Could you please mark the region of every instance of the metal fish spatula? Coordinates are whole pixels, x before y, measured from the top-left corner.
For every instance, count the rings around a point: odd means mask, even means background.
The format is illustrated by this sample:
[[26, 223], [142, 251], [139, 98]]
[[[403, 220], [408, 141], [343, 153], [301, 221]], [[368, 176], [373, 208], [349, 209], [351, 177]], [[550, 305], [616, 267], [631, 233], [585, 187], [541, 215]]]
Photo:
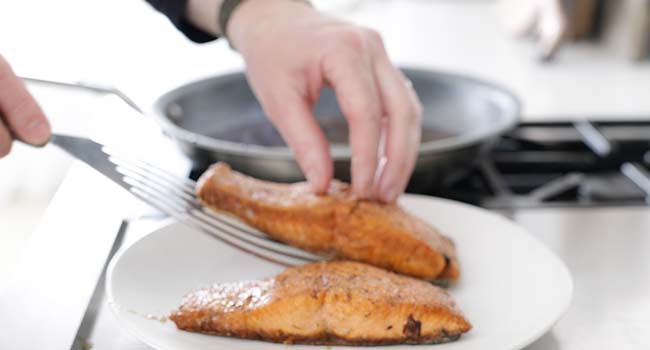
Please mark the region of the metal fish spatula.
[[294, 266], [302, 263], [320, 260], [319, 258], [272, 239], [264, 234], [237, 221], [211, 211], [201, 205], [195, 194], [195, 181], [179, 177], [165, 170], [93, 141], [85, 138], [57, 134], [53, 134], [50, 142], [79, 160], [89, 165], [146, 203], [200, 232], [207, 234], [243, 252], [283, 266]]

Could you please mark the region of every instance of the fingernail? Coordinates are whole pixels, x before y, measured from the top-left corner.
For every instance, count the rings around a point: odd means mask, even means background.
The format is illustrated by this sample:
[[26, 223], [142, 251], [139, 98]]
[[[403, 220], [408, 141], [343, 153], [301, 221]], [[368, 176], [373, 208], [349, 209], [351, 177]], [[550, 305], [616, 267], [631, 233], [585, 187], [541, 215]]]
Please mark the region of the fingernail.
[[400, 193], [400, 189], [395, 185], [389, 182], [384, 180], [380, 186], [380, 190], [379, 197], [383, 202], [387, 203], [391, 203], [396, 200]]
[[354, 157], [352, 159], [352, 183], [354, 192], [357, 197], [361, 199], [367, 199], [371, 197], [372, 193], [372, 187], [371, 189], [373, 179], [371, 171], [362, 171], [368, 169], [360, 169], [356, 164]]
[[359, 182], [358, 181], [354, 181], [353, 185], [353, 189], [356, 196], [360, 199], [369, 199], [371, 196], [371, 192], [368, 185], [364, 183], [359, 184]]
[[305, 176], [313, 192], [320, 193], [324, 192], [323, 186], [320, 179], [321, 175], [318, 169], [311, 165], [307, 165], [304, 170]]
[[395, 189], [391, 189], [384, 192], [384, 196], [382, 197], [382, 201], [386, 203], [394, 203], [399, 195], [399, 191]]
[[45, 121], [38, 119], [36, 119], [29, 124], [27, 128], [27, 133], [30, 140], [25, 140], [36, 145], [41, 145], [46, 144], [50, 137], [51, 133], [49, 124]]
[[307, 174], [306, 177], [312, 192], [317, 193], [321, 193], [322, 191], [322, 189], [315, 175], [311, 174]]

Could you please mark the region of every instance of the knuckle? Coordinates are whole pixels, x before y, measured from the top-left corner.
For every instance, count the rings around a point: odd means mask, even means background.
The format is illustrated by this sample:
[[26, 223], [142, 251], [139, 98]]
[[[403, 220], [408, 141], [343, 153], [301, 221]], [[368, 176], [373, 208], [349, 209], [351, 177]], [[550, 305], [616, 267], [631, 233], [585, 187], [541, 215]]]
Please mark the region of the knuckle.
[[420, 124], [422, 119], [423, 108], [421, 104], [417, 99], [401, 107], [397, 112], [400, 117], [404, 119], [410, 125], [416, 124]]
[[374, 126], [379, 126], [381, 119], [379, 111], [377, 107], [373, 105], [369, 104], [363, 104], [358, 106], [351, 109], [351, 113], [348, 117], [350, 123], [350, 127], [360, 130], [364, 130], [364, 132], [370, 129], [371, 131]]
[[410, 124], [409, 125], [418, 123], [420, 120], [420, 115], [417, 111], [417, 107], [409, 104], [410, 105], [403, 106], [398, 109], [397, 112], [398, 117], [408, 124]]
[[355, 52], [360, 52], [364, 50], [365, 46], [365, 40], [364, 33], [358, 29], [350, 26], [342, 29], [339, 32], [337, 38], [338, 43], [345, 49]]
[[308, 159], [308, 151], [306, 146], [304, 142], [287, 140], [288, 144], [289, 143], [298, 162], [304, 165], [306, 164], [304, 164]]
[[381, 35], [377, 30], [373, 29], [365, 29], [365, 34], [367, 38], [368, 41], [375, 46], [379, 47], [384, 45], [383, 44], [383, 40]]
[[356, 104], [356, 108], [352, 108], [355, 112], [354, 118], [362, 120], [369, 122], [379, 122], [380, 118], [379, 106], [377, 102], [368, 100], [364, 100], [366, 101], [361, 101]]
[[301, 167], [312, 168], [316, 165], [312, 159], [315, 158], [313, 153], [316, 152], [315, 147], [314, 147], [308, 143], [290, 136], [285, 140], [289, 146], [292, 151], [297, 162]]
[[311, 162], [315, 159], [321, 160], [324, 155], [324, 150], [327, 150], [327, 141], [316, 132], [312, 130], [290, 130], [285, 128], [283, 135], [284, 140], [291, 149], [300, 164], [313, 166], [316, 164], [306, 164]]
[[374, 29], [351, 26], [347, 26], [340, 29], [337, 38], [339, 43], [346, 49], [356, 52], [360, 52], [369, 48], [369, 47], [376, 48], [383, 47], [383, 41], [380, 33]]
[[418, 95], [415, 90], [411, 87], [409, 92], [412, 106], [414, 110], [413, 111], [416, 116], [419, 119], [417, 120], [421, 119], [423, 112], [423, 106], [421, 101]]

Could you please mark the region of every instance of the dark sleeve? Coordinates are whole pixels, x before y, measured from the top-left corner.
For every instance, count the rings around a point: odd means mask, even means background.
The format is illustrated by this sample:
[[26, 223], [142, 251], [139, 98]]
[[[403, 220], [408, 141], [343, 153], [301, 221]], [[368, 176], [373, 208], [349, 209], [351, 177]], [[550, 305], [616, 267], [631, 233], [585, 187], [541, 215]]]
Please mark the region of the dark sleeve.
[[187, 20], [185, 16], [186, 10], [187, 0], [145, 0], [157, 10], [166, 15], [176, 28], [182, 32], [186, 37], [195, 42], [199, 43], [203, 43], [215, 40], [217, 37], [196, 27]]

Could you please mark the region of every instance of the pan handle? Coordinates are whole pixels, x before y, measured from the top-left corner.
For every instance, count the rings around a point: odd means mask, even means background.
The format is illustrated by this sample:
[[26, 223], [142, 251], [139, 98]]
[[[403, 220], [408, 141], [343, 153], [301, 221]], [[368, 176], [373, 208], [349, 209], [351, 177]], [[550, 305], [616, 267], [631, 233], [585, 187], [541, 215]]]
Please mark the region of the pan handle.
[[119, 98], [129, 106], [141, 114], [144, 114], [143, 110], [127, 95], [122, 91], [112, 86], [102, 85], [84, 82], [68, 82], [28, 77], [19, 77], [25, 82], [62, 87], [83, 90], [94, 93], [108, 94], [113, 95]]

